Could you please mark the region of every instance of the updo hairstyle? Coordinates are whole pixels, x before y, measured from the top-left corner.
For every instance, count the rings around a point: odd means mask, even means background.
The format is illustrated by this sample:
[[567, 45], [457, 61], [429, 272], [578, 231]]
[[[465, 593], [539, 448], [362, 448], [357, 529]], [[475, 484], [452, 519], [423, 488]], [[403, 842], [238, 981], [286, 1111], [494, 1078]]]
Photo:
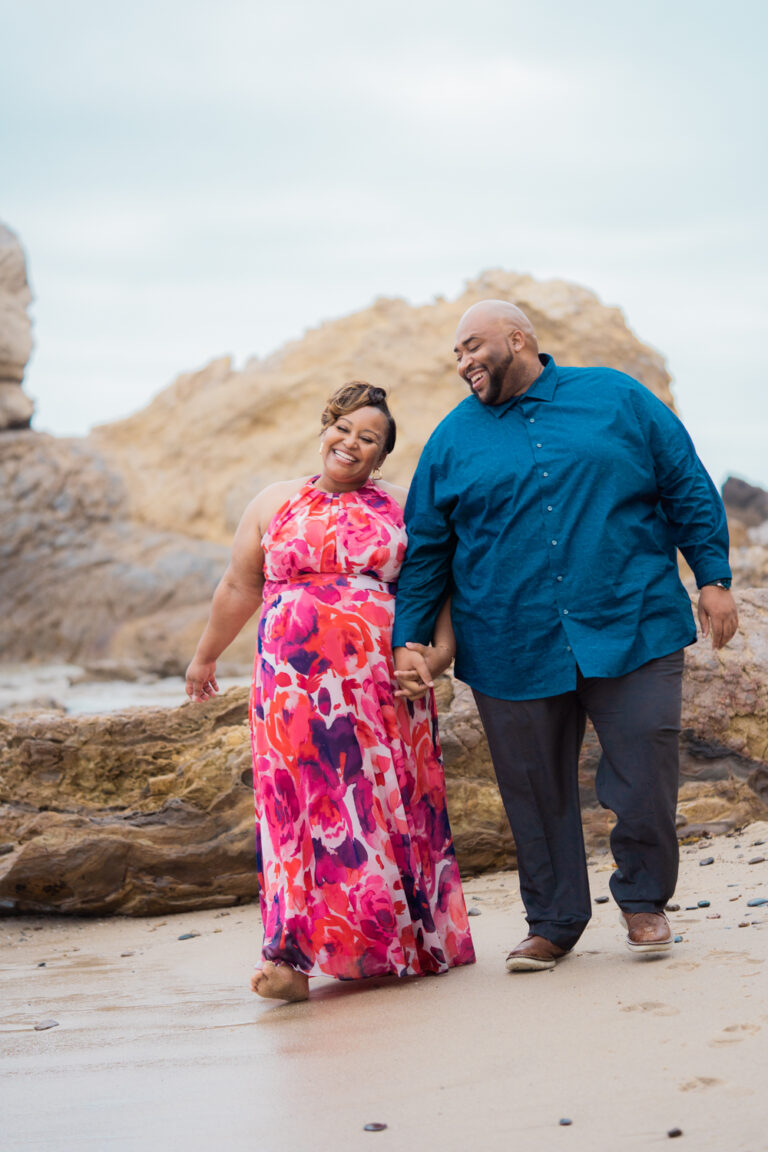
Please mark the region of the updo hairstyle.
[[333, 424], [341, 417], [363, 407], [373, 407], [382, 412], [387, 419], [388, 427], [385, 448], [386, 454], [390, 454], [396, 443], [396, 424], [386, 402], [386, 390], [363, 381], [353, 381], [338, 388], [331, 396], [322, 414], [321, 421], [323, 431]]

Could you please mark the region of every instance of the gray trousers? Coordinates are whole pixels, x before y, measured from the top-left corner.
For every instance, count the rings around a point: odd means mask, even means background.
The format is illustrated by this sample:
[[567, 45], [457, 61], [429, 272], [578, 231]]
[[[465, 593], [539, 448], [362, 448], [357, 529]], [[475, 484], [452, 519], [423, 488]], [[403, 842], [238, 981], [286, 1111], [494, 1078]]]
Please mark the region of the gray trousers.
[[609, 884], [616, 902], [627, 911], [661, 911], [674, 892], [678, 869], [678, 846], [675, 821], [678, 785], [683, 655], [682, 650], [650, 662], [619, 678], [578, 678], [576, 690], [552, 697], [518, 701], [502, 700], [473, 692], [486, 733], [500, 791], [516, 844], [521, 893], [531, 933], [543, 936], [566, 950], [573, 947], [590, 919], [591, 908], [578, 789], [578, 763], [587, 717], [592, 721], [602, 750], [595, 783], [598, 802], [618, 816], [610, 841], [616, 867]]

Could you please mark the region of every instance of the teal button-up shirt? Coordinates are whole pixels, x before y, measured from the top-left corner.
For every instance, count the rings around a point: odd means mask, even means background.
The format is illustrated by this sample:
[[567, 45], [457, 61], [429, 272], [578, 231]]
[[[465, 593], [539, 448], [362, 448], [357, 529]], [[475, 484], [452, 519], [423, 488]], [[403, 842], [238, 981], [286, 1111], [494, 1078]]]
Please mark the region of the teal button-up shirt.
[[525, 700], [574, 690], [579, 669], [586, 677], [616, 677], [695, 641], [696, 632], [690, 600], [678, 576], [676, 547], [685, 555], [699, 586], [729, 576], [727, 523], [722, 502], [679, 419], [637, 380], [608, 368], [559, 368], [550, 356], [542, 356], [543, 372], [525, 394], [497, 406], [486, 406], [471, 394], [441, 422], [425, 446], [411, 486], [405, 512], [409, 544], [398, 587], [393, 643], [396, 647], [410, 640], [428, 643], [440, 605], [449, 594], [457, 641], [456, 676], [488, 696]]

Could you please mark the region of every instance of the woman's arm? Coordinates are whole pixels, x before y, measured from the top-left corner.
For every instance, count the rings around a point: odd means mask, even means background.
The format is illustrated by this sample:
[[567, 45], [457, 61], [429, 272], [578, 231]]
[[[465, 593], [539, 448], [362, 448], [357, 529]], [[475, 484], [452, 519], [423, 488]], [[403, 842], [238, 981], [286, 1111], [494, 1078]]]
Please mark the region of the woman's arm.
[[208, 700], [219, 691], [215, 675], [217, 660], [261, 605], [264, 578], [263, 571], [264, 556], [261, 544], [264, 503], [263, 492], [249, 504], [240, 522], [234, 539], [231, 560], [214, 594], [209, 619], [199, 642], [194, 656], [186, 672], [186, 694], [195, 702]]

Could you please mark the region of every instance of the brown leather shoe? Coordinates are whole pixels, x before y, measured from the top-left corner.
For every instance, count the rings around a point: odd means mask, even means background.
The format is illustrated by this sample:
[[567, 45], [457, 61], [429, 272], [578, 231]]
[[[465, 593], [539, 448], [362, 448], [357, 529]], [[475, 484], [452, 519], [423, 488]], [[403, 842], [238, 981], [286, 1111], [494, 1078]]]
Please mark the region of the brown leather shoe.
[[567, 955], [567, 950], [561, 948], [547, 939], [537, 935], [530, 935], [509, 953], [506, 959], [506, 969], [511, 972], [548, 970], [554, 968], [558, 960]]
[[633, 913], [620, 909], [620, 920], [627, 928], [626, 946], [633, 952], [640, 953], [663, 952], [673, 947], [673, 939], [669, 922], [664, 912], [639, 912]]

